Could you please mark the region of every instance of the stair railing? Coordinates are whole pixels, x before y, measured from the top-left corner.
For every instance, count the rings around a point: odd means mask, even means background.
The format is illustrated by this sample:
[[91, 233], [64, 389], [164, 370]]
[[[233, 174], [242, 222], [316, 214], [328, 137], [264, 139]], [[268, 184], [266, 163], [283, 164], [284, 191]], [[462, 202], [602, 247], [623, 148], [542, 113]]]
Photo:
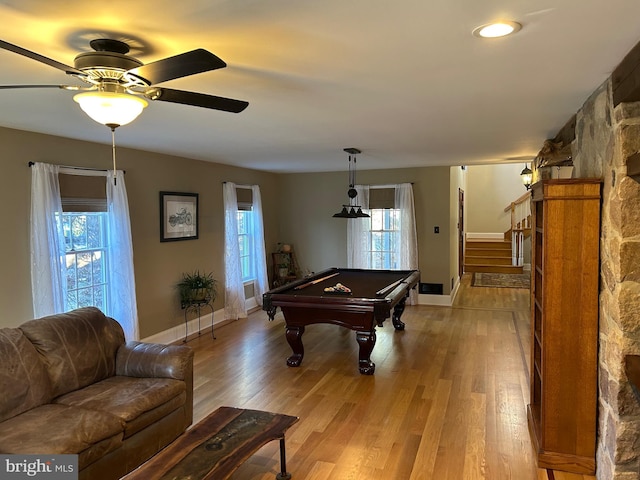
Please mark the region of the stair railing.
[[510, 203], [504, 210], [506, 212], [511, 212], [511, 225], [510, 229], [512, 244], [512, 265], [521, 267], [524, 263], [524, 239], [530, 233], [531, 227], [531, 215], [530, 192], [528, 191], [516, 200]]

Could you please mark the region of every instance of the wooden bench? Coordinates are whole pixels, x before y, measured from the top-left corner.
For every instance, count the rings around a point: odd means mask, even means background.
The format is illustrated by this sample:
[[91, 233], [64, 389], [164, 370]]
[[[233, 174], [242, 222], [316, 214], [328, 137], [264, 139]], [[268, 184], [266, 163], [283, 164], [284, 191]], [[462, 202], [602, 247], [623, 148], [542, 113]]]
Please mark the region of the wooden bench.
[[168, 446], [145, 463], [125, 477], [126, 480], [165, 480], [169, 479], [214, 480], [228, 479], [237, 468], [260, 448], [270, 441], [280, 440], [280, 472], [276, 476], [276, 480], [286, 480], [292, 477], [286, 470], [285, 433], [287, 429], [298, 421], [298, 417], [261, 411], [226, 407], [221, 407], [184, 433]]

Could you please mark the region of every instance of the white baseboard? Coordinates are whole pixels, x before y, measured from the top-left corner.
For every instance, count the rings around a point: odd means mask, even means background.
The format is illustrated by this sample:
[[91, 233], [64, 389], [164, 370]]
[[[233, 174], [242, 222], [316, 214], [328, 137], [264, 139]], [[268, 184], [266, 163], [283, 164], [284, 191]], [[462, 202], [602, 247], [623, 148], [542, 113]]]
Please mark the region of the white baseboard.
[[[199, 321], [197, 317], [186, 322], [186, 331], [184, 322], [168, 329], [140, 340], [143, 342], [165, 344], [169, 344], [184, 340], [187, 331], [189, 336], [197, 332], [200, 325], [200, 332], [203, 333], [210, 331], [212, 323], [212, 313], [206, 313], [201, 316]], [[224, 319], [224, 310], [221, 309], [214, 312], [213, 317], [214, 332], [216, 327], [230, 322]]]
[[459, 290], [460, 284], [460, 277], [455, 282], [452, 290], [449, 295], [418, 294], [418, 304], [421, 305], [450, 306], [452, 306], [456, 296]]
[[450, 295], [451, 302], [450, 302], [449, 306], [452, 306], [454, 302], [460, 287], [461, 283], [461, 278], [457, 276], [454, 286]]
[[419, 294], [418, 301], [419, 305], [430, 305], [447, 306], [451, 306], [452, 299], [450, 295], [441, 295], [423, 294]]
[[[142, 342], [165, 344], [170, 344], [179, 342], [184, 340], [187, 331], [189, 336], [198, 333], [198, 327], [200, 327], [200, 334], [209, 333], [212, 325], [212, 313], [209, 312], [201, 316], [199, 321], [197, 317], [186, 322], [186, 331], [184, 321], [178, 325], [140, 340]], [[216, 326], [220, 327], [236, 320], [233, 319], [224, 319], [224, 309], [220, 309], [213, 312], [213, 323], [214, 333]], [[248, 313], [260, 308], [255, 298], [246, 299], [245, 306]]]
[[[177, 343], [183, 341], [185, 337], [185, 326], [184, 322], [166, 330], [144, 338], [139, 341], [143, 342], [165, 344]], [[458, 278], [450, 295], [418, 294], [418, 305], [452, 306], [459, 289], [460, 282]], [[186, 327], [188, 332], [188, 336], [198, 333], [198, 326], [200, 326], [200, 334], [209, 334], [212, 323], [212, 313], [202, 314], [198, 325], [198, 317], [188, 321]], [[213, 321], [214, 333], [216, 328], [233, 322], [237, 320], [224, 318], [224, 309], [218, 309], [213, 314]], [[246, 301], [246, 308], [248, 313], [261, 309], [254, 297]]]

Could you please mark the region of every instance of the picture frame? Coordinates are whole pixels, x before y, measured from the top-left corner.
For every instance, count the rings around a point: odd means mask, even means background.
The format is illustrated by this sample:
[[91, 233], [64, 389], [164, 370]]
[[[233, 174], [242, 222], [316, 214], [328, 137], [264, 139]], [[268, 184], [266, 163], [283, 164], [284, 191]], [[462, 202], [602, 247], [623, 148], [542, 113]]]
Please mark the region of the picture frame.
[[159, 191], [160, 231], [160, 241], [163, 242], [198, 239], [199, 218], [198, 213], [198, 201], [199, 197], [197, 193], [190, 193]]

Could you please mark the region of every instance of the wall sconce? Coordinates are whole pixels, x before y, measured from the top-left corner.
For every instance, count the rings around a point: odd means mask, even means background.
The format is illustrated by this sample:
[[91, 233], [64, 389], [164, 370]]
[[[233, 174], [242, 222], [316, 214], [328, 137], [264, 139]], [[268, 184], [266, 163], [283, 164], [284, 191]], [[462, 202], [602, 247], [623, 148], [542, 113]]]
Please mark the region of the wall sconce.
[[520, 174], [523, 184], [527, 190], [530, 190], [532, 182], [532, 169], [531, 171], [525, 163], [525, 167]]
[[333, 215], [334, 218], [363, 218], [369, 217], [371, 216], [363, 212], [361, 206], [355, 204], [355, 199], [357, 196], [357, 192], [355, 188], [356, 172], [356, 155], [362, 152], [356, 148], [346, 148], [343, 150], [349, 154], [349, 189], [347, 193], [349, 198], [349, 204], [343, 204], [341, 211]]

